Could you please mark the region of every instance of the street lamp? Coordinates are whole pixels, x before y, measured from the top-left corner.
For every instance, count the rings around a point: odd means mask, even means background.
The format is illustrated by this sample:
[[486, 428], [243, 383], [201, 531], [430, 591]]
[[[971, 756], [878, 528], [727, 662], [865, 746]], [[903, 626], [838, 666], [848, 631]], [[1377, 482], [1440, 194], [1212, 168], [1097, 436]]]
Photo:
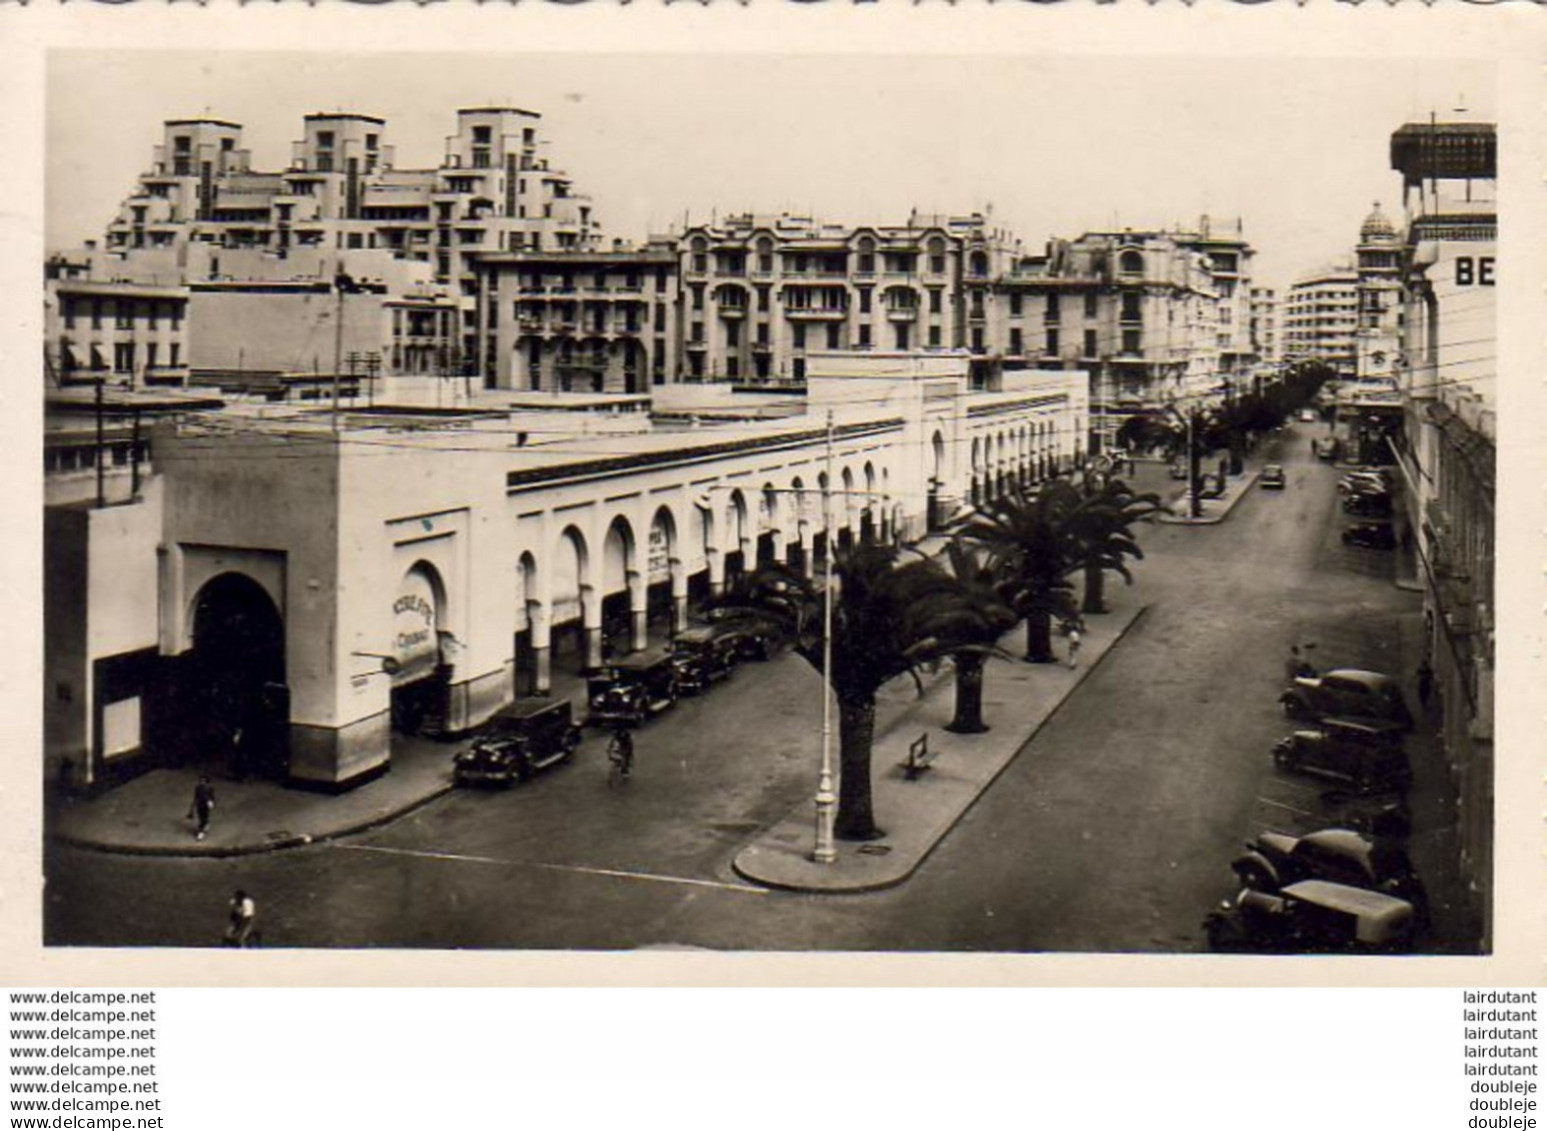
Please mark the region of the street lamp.
[[822, 748], [817, 791], [814, 799], [816, 827], [813, 861], [828, 864], [836, 861], [837, 855], [834, 840], [834, 829], [837, 798], [834, 792], [831, 743], [832, 716], [832, 635], [834, 534], [832, 522], [833, 438], [833, 412], [828, 408], [826, 419], [826, 474], [822, 487], [824, 515], [823, 519], [827, 542], [824, 567], [823, 698]]

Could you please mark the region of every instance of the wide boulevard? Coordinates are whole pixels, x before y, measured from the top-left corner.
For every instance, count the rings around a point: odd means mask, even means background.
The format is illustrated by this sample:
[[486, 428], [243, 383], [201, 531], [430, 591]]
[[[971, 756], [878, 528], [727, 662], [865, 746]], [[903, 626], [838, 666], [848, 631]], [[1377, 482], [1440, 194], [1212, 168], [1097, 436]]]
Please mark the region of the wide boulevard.
[[[1409, 677], [1416, 662], [1417, 597], [1393, 584], [1391, 554], [1342, 546], [1335, 469], [1311, 459], [1308, 439], [1319, 425], [1297, 425], [1257, 455], [1284, 463], [1289, 482], [1282, 492], [1252, 488], [1219, 526], [1144, 524], [1134, 587], [1110, 578], [1113, 601], [1148, 605], [1147, 612], [1086, 679], [908, 881], [888, 891], [823, 897], [766, 891], [736, 877], [729, 863], [751, 835], [809, 798], [814, 786], [819, 683], [796, 656], [747, 666], [707, 696], [685, 702], [640, 732], [636, 776], [623, 788], [608, 789], [601, 739], [590, 736], [573, 762], [508, 793], [456, 792], [371, 833], [314, 846], [228, 860], [135, 858], [56, 848], [49, 851], [46, 929], [50, 942], [93, 945], [209, 945], [219, 936], [226, 896], [238, 885], [259, 895], [266, 946], [601, 949], [676, 947], [771, 950], [1197, 951], [1204, 912], [1232, 889], [1228, 863], [1246, 837], [1266, 827], [1303, 830], [1316, 825], [1319, 787], [1275, 772], [1268, 752], [1287, 727], [1276, 701], [1290, 644], [1314, 641], [1313, 659], [1326, 666], [1365, 666]], [[1136, 478], [1143, 489], [1170, 490], [1163, 466], [1145, 463]], [[1420, 770], [1413, 803], [1421, 814], [1438, 787]]]

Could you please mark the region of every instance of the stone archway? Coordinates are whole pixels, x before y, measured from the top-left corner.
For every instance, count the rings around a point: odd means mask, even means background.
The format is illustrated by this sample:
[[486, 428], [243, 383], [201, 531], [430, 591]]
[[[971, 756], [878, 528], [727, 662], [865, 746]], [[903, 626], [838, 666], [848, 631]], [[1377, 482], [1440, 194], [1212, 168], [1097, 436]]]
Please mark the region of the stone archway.
[[190, 620], [192, 647], [179, 664], [177, 716], [168, 746], [173, 761], [213, 768], [223, 762], [236, 777], [252, 773], [278, 778], [287, 776], [289, 695], [286, 681], [284, 620], [266, 589], [243, 573], [225, 572], [207, 580], [193, 600]]

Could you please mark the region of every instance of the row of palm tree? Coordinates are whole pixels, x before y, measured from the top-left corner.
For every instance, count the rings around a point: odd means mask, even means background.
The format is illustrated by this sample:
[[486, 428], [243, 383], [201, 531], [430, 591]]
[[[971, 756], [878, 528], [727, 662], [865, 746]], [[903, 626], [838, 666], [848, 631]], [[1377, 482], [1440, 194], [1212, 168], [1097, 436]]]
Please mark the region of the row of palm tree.
[[[871, 794], [871, 763], [878, 692], [893, 679], [908, 675], [923, 692], [920, 670], [949, 659], [956, 671], [956, 710], [949, 729], [962, 733], [983, 732], [982, 681], [984, 664], [993, 657], [1010, 657], [998, 642], [1017, 621], [1026, 621], [1026, 662], [1052, 662], [1052, 632], [1055, 619], [1105, 612], [1104, 578], [1111, 571], [1132, 583], [1128, 560], [1144, 557], [1131, 524], [1162, 506], [1157, 496], [1136, 494], [1121, 480], [1090, 474], [1026, 489], [1016, 485], [961, 523], [937, 556], [881, 545], [862, 545], [834, 554], [830, 650], [824, 637], [824, 583], [778, 564], [761, 567], [716, 601], [721, 616], [772, 619], [780, 624], [795, 652], [821, 673], [832, 655], [828, 679], [837, 705], [840, 779], [835, 834], [845, 840], [869, 840], [884, 835], [875, 823]], [[1072, 578], [1083, 573], [1083, 604], [1077, 605]]]

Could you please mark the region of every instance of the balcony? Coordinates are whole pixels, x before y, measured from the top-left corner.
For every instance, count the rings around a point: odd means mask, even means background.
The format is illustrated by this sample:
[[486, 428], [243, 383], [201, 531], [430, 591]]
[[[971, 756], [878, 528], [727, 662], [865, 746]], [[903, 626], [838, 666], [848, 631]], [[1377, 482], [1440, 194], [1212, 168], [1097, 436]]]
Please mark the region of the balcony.
[[848, 312], [846, 308], [840, 307], [807, 307], [805, 308], [787, 308], [784, 313], [787, 318], [793, 320], [816, 321], [833, 321], [845, 319]]
[[889, 321], [896, 322], [912, 322], [917, 320], [918, 314], [918, 306], [907, 307], [901, 306], [890, 307], [886, 307], [886, 315]]
[[742, 305], [721, 305], [718, 309], [718, 315], [722, 318], [734, 320], [740, 320], [745, 318], [746, 314], [746, 307]]

